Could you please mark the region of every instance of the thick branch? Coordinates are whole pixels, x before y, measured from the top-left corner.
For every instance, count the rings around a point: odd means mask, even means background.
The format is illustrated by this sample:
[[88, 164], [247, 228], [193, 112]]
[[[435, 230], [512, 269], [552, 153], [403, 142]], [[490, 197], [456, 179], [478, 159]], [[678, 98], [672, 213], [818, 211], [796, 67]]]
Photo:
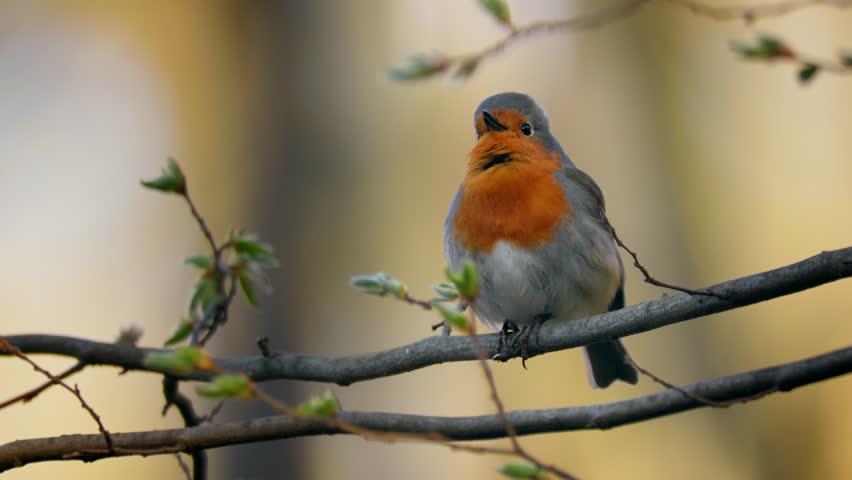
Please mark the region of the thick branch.
[[[303, 436], [345, 433], [315, 420], [277, 416], [245, 421], [231, 422], [180, 429], [112, 434], [116, 452], [108, 452], [102, 435], [76, 435], [16, 441], [0, 446], [0, 472], [33, 462], [71, 458], [89, 461], [112, 456], [165, 454], [244, 443]], [[519, 435], [593, 429], [606, 429], [708, 406], [675, 390], [669, 390], [625, 401], [588, 406], [508, 412], [507, 416]], [[852, 346], [792, 363], [715, 379], [702, 380], [683, 387], [686, 392], [721, 403], [739, 399], [755, 398], [777, 391], [785, 391], [852, 372]], [[505, 425], [498, 415], [462, 417], [436, 417], [391, 413], [350, 411], [338, 414], [341, 420], [371, 430], [424, 434], [437, 433], [452, 440], [479, 440], [501, 438], [506, 436]]]
[[[612, 338], [633, 335], [699, 317], [737, 308], [808, 289], [852, 275], [852, 246], [841, 250], [825, 252], [800, 262], [774, 270], [722, 283], [705, 289], [722, 295], [718, 297], [694, 296], [679, 294], [645, 302], [613, 312], [562, 324], [545, 322], [539, 333], [540, 346], [531, 341], [530, 355], [576, 347]], [[437, 336], [385, 351], [335, 358], [290, 354], [278, 354], [272, 357], [259, 356], [236, 359], [216, 359], [217, 364], [226, 370], [244, 372], [254, 380], [293, 379], [336, 383], [341, 385], [398, 374], [445, 362], [477, 360], [477, 350], [469, 338]], [[73, 357], [89, 365], [108, 365], [134, 370], [150, 370], [141, 363], [145, 353], [161, 350], [139, 348], [129, 345], [104, 343], [69, 337], [45, 335], [6, 336], [8, 342], [31, 354], [46, 353]], [[497, 353], [498, 340], [496, 335], [483, 335], [478, 338], [490, 356]], [[213, 374], [198, 372], [189, 378], [198, 380], [208, 380]]]

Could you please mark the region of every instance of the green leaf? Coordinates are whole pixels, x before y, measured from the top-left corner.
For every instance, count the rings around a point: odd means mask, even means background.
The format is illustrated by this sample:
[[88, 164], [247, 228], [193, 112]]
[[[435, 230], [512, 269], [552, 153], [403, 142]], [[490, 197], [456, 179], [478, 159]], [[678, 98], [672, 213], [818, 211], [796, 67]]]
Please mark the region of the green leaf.
[[408, 290], [406, 286], [399, 281], [383, 272], [380, 272], [373, 275], [365, 275], [353, 276], [351, 279], [351, 285], [365, 293], [380, 296], [391, 294], [398, 298], [405, 299], [408, 295]]
[[256, 298], [254, 290], [254, 286], [252, 280], [245, 274], [241, 273], [238, 277], [239, 284], [246, 297], [248, 301], [253, 307], [258, 308], [259, 304]]
[[805, 84], [809, 83], [820, 69], [820, 67], [814, 64], [803, 64], [800, 68], [798, 72], [798, 78], [801, 84]]
[[455, 272], [448, 267], [446, 270], [446, 276], [456, 287], [462, 297], [467, 300], [472, 300], [479, 294], [479, 278], [476, 266], [472, 260], [467, 258], [462, 261], [461, 271]]
[[228, 374], [215, 377], [211, 382], [199, 386], [195, 389], [199, 395], [209, 398], [216, 399], [241, 398], [250, 398], [254, 396], [254, 385], [246, 375], [242, 374]]
[[184, 319], [178, 324], [170, 337], [164, 342], [164, 346], [172, 346], [183, 341], [191, 334], [195, 324], [195, 320], [191, 318], [187, 319]]
[[240, 270], [242, 274], [246, 275], [255, 282], [259, 283], [264, 293], [268, 295], [272, 293], [272, 284], [269, 276], [262, 266], [254, 262], [246, 262]]
[[775, 37], [765, 34], [759, 34], [757, 40], [757, 46], [760, 51], [772, 56], [776, 56], [781, 55], [783, 51], [787, 49], [787, 48], [783, 42]]
[[210, 256], [202, 255], [194, 255], [187, 257], [184, 261], [185, 264], [194, 266], [200, 269], [205, 270], [210, 270], [213, 266], [213, 260]]
[[450, 66], [452, 62], [442, 54], [435, 52], [413, 54], [407, 57], [397, 65], [391, 68], [388, 72], [388, 78], [393, 81], [407, 81], [427, 78], [444, 71]]
[[240, 233], [238, 234], [232, 234], [230, 241], [231, 246], [237, 254], [237, 262], [242, 262], [246, 264], [250, 262], [254, 262], [267, 267], [278, 267], [278, 261], [273, 254], [273, 249], [269, 244], [260, 242], [255, 234], [246, 234]]
[[254, 235], [245, 235], [232, 239], [232, 244], [236, 252], [247, 255], [251, 257], [258, 256], [267, 256], [271, 254], [272, 250], [269, 245], [259, 242]]
[[844, 66], [848, 68], [852, 68], [852, 53], [848, 52], [841, 52], [838, 56], [840, 61]]
[[196, 284], [193, 294], [191, 298], [188, 311], [191, 315], [200, 304], [202, 310], [206, 309], [209, 304], [216, 299], [219, 293], [219, 286], [218, 281], [215, 277], [208, 275], [201, 277]]
[[479, 0], [480, 5], [495, 18], [501, 23], [508, 26], [511, 26], [511, 18], [509, 8], [504, 0]]
[[173, 158], [169, 158], [167, 162], [167, 166], [159, 177], [149, 180], [139, 181], [144, 187], [167, 193], [176, 193], [182, 195], [186, 193], [186, 183], [185, 178], [177, 163]]
[[383, 296], [387, 293], [379, 277], [380, 273], [375, 275], [360, 275], [351, 277], [350, 282], [352, 286], [360, 290], [361, 292], [372, 295]]
[[143, 365], [152, 369], [182, 376], [190, 374], [196, 370], [213, 370], [216, 368], [211, 358], [198, 347], [185, 347], [171, 351], [152, 353], [147, 354], [143, 360]]
[[433, 307], [451, 327], [466, 332], [470, 332], [470, 325], [467, 316], [463, 313], [451, 307], [447, 307], [445, 304], [438, 302], [432, 302]]
[[308, 401], [303, 403], [298, 406], [298, 410], [302, 415], [311, 416], [329, 417], [335, 415], [340, 408], [339, 402], [335, 395], [330, 391], [326, 391], [322, 396], [313, 396]]
[[540, 480], [546, 478], [546, 475], [542, 468], [534, 464], [526, 462], [518, 462], [516, 463], [510, 462], [504, 464], [498, 468], [497, 472], [509, 478], [518, 479]]
[[145, 181], [146, 180], [140, 181], [141, 185], [147, 188], [167, 193], [174, 193], [183, 194], [182, 186], [173, 175], [165, 174], [153, 179]]
[[460, 298], [460, 294], [458, 290], [454, 284], [447, 282], [442, 282], [432, 286], [432, 288], [439, 296], [441, 300], [445, 301], [449, 301], [456, 300]]
[[181, 169], [176, 161], [172, 156], [167, 159], [167, 167], [166, 171], [173, 176], [179, 181], [183, 184], [185, 184], [185, 177]]
[[794, 57], [794, 52], [785, 44], [780, 40], [772, 36], [766, 34], [762, 34], [757, 37], [755, 44], [747, 44], [739, 42], [732, 42], [731, 47], [734, 51], [747, 58], [772, 59], [782, 57], [790, 58]]

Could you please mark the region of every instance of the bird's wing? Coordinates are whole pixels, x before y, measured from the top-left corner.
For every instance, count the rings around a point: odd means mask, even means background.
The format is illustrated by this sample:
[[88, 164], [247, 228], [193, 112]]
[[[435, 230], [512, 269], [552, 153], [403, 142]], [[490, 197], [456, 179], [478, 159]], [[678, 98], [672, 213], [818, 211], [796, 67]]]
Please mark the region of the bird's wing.
[[[586, 173], [576, 168], [567, 167], [559, 171], [556, 177], [563, 187], [570, 205], [575, 211], [593, 218], [600, 227], [609, 233], [611, 228], [605, 215], [605, 201], [602, 191], [595, 181]], [[617, 310], [624, 307], [625, 303], [624, 288], [624, 267], [621, 257], [617, 253], [614, 239], [609, 235], [615, 248], [620, 272], [620, 285], [609, 306], [609, 311]]]
[[577, 168], [567, 167], [559, 171], [556, 178], [562, 185], [564, 189], [570, 205], [575, 211], [580, 210], [591, 215], [600, 222], [605, 223], [604, 219], [605, 205], [604, 197], [600, 188], [590, 176]]

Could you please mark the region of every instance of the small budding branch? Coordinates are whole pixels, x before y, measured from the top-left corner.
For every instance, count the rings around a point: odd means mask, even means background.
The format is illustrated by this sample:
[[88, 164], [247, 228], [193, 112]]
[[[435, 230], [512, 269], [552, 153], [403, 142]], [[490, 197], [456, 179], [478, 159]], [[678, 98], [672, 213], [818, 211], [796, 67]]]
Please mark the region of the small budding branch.
[[[635, 14], [640, 8], [653, 3], [667, 7], [681, 8], [694, 15], [716, 21], [741, 20], [749, 26], [762, 18], [783, 16], [801, 8], [820, 5], [842, 8], [852, 7], [852, 0], [828, 0], [778, 1], [755, 5], [719, 7], [711, 4], [693, 0], [626, 0], [589, 13], [570, 18], [550, 21], [540, 21], [521, 26], [513, 23], [508, 5], [504, 0], [479, 0], [478, 2], [485, 12], [501, 25], [508, 32], [495, 43], [477, 52], [459, 55], [449, 55], [436, 51], [421, 52], [410, 55], [387, 71], [388, 79], [398, 82], [421, 80], [447, 74], [451, 83], [463, 82], [473, 75], [484, 60], [500, 54], [512, 44], [523, 39], [542, 34], [572, 32], [602, 27]], [[835, 59], [820, 59], [801, 54], [774, 36], [767, 34], [759, 34], [753, 43], [731, 42], [732, 49], [746, 60], [780, 61], [798, 64], [797, 77], [802, 85], [812, 81], [819, 72], [843, 74], [852, 72], [852, 53], [843, 51], [837, 54]]]

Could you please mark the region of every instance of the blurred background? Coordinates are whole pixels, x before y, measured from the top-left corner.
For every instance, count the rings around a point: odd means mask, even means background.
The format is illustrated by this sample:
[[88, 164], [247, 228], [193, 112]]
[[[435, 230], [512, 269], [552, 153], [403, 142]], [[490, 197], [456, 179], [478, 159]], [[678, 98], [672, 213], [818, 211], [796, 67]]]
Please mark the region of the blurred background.
[[[454, 87], [439, 79], [408, 84], [387, 83], [382, 72], [408, 54], [430, 48], [453, 54], [475, 51], [499, 39], [504, 30], [472, 1], [117, 1], [5, 0], [0, 7], [0, 297], [0, 334], [55, 333], [112, 341], [123, 326], [144, 327], [143, 345], [161, 345], [185, 308], [195, 274], [181, 259], [206, 247], [182, 200], [141, 189], [137, 180], [155, 175], [169, 154], [180, 160], [199, 208], [217, 233], [243, 225], [274, 245], [283, 264], [274, 274], [275, 293], [255, 312], [238, 301], [236, 313], [209, 348], [214, 355], [256, 355], [255, 337], [268, 336], [274, 349], [333, 356], [391, 348], [429, 336], [435, 315], [385, 299], [364, 296], [349, 288], [349, 276], [384, 270], [402, 279], [421, 297], [443, 276], [442, 223], [474, 139], [471, 112], [489, 94], [513, 90], [529, 93], [543, 105], [568, 155], [603, 186], [611, 220], [657, 278], [697, 287], [777, 267], [850, 244], [852, 209], [852, 77], [821, 74], [806, 88], [796, 83], [793, 66], [743, 62], [728, 49], [730, 39], [750, 40], [756, 31], [773, 32], [805, 52], [829, 57], [852, 44], [852, 11], [815, 7], [750, 26], [712, 21], [664, 3], [647, 6], [632, 17], [589, 32], [530, 38], [483, 64], [469, 81]], [[540, 435], [523, 439], [529, 450], [583, 478], [841, 479], [852, 473], [852, 381], [844, 377], [730, 409], [696, 411], [606, 431]], [[850, 283], [839, 282], [793, 296], [627, 338], [633, 356], [646, 367], [678, 384], [786, 362], [847, 345], [852, 337]], [[503, 458], [451, 452], [441, 447], [383, 444], [339, 436], [269, 442], [210, 451], [212, 479], [323, 478], [494, 478]], [[348, 387], [332, 387], [346, 408], [440, 415], [470, 415], [494, 411], [477, 365], [455, 363]], [[631, 398], [659, 390], [652, 382], [594, 392], [588, 386], [579, 350], [535, 357], [525, 372], [517, 361], [493, 366], [509, 410], [581, 405]], [[93, 367], [73, 378], [112, 432], [180, 426], [176, 412], [163, 418], [159, 376]], [[56, 387], [30, 404], [0, 410], [0, 444], [22, 438], [96, 432], [93, 422], [67, 393]], [[6, 473], [8, 479], [183, 478], [174, 457], [162, 456], [81, 463], [39, 463]], [[517, 24], [576, 15], [604, 6], [600, 1], [509, 1]], [[43, 381], [20, 361], [0, 359], [3, 400]], [[277, 382], [267, 385], [279, 398], [295, 403], [328, 387], [316, 383]], [[628, 267], [628, 304], [659, 297], [665, 291], [643, 284], [640, 273]], [[248, 400], [226, 405], [220, 420], [273, 414]], [[54, 373], [72, 364], [66, 359], [38, 357]], [[214, 403], [199, 401], [203, 413]]]

